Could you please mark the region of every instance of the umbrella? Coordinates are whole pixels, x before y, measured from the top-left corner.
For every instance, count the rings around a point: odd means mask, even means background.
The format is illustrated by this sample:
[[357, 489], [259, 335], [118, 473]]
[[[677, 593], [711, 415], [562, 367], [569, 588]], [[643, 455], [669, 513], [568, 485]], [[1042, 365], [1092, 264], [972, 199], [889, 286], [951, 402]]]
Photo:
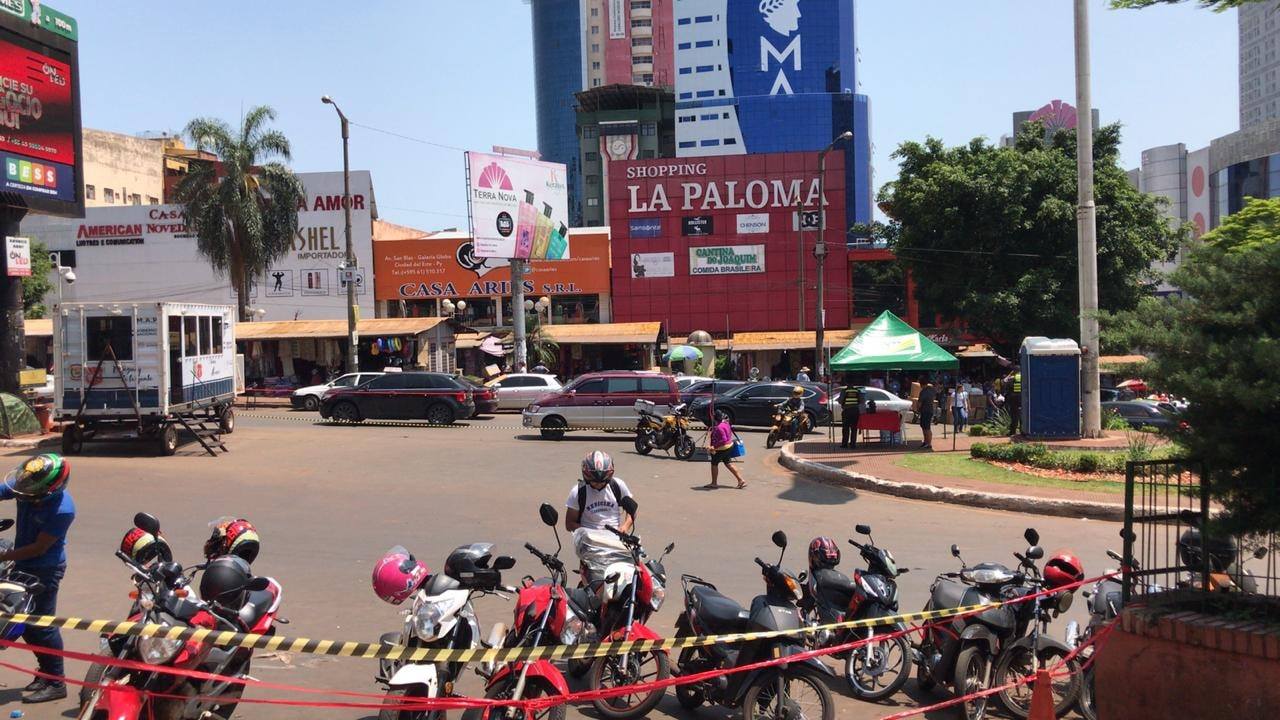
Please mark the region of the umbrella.
[[686, 345], [678, 345], [669, 349], [667, 353], [662, 357], [665, 362], [671, 362], [681, 360], [700, 360], [704, 357], [702, 351], [694, 347]]
[[1144, 381], [1139, 379], [1129, 379], [1118, 384], [1116, 388], [1128, 389], [1138, 393], [1142, 393], [1147, 391], [1148, 387]]

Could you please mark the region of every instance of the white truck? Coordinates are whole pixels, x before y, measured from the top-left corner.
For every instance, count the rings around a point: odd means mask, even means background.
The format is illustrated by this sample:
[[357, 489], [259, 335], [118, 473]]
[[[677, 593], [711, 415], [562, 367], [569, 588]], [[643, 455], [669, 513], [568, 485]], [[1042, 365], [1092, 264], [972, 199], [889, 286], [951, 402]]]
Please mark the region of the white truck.
[[78, 454], [86, 440], [144, 439], [155, 442], [159, 453], [171, 456], [178, 448], [178, 427], [187, 428], [212, 455], [215, 448], [226, 449], [219, 436], [234, 431], [234, 401], [237, 391], [234, 308], [227, 306], [171, 302], [144, 303], [69, 303], [56, 306], [54, 317], [55, 391], [55, 418], [69, 423], [63, 433], [62, 448], [65, 454]]

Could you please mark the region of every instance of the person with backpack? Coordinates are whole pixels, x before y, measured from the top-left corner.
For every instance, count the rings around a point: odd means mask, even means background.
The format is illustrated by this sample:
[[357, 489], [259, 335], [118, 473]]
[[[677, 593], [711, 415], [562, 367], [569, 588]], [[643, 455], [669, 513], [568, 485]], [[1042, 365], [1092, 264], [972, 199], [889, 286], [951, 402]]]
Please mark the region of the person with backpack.
[[628, 534], [632, 529], [635, 519], [621, 508], [621, 498], [633, 496], [628, 487], [620, 478], [615, 477], [613, 460], [606, 452], [594, 451], [583, 460], [581, 467], [581, 479], [571, 490], [566, 502], [565, 529], [571, 533], [579, 528], [600, 529], [610, 526]]

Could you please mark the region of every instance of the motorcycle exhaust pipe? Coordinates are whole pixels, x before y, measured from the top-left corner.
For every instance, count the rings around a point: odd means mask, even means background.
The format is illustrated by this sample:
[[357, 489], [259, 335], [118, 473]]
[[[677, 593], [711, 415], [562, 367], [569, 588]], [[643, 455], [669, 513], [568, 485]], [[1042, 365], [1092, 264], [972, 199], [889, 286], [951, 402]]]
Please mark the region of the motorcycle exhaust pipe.
[[[502, 621], [494, 624], [488, 637], [484, 644], [488, 647], [493, 648], [501, 647], [507, 632], [507, 626]], [[496, 671], [496, 663], [492, 661], [485, 661], [480, 664], [480, 670], [482, 675], [487, 678], [492, 676]]]

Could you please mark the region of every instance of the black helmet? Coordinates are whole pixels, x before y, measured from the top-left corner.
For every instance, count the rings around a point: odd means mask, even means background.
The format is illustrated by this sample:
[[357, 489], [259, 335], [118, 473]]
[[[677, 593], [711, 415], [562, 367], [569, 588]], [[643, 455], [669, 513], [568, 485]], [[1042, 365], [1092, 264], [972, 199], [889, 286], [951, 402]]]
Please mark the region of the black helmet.
[[500, 571], [491, 567], [493, 545], [489, 543], [475, 543], [461, 546], [451, 552], [445, 561], [444, 574], [457, 581], [463, 588], [491, 588], [500, 583]]
[[244, 603], [247, 587], [252, 577], [249, 564], [237, 556], [227, 555], [211, 561], [206, 565], [200, 582], [199, 593], [202, 600], [209, 603], [221, 605], [228, 608], [239, 609]]

